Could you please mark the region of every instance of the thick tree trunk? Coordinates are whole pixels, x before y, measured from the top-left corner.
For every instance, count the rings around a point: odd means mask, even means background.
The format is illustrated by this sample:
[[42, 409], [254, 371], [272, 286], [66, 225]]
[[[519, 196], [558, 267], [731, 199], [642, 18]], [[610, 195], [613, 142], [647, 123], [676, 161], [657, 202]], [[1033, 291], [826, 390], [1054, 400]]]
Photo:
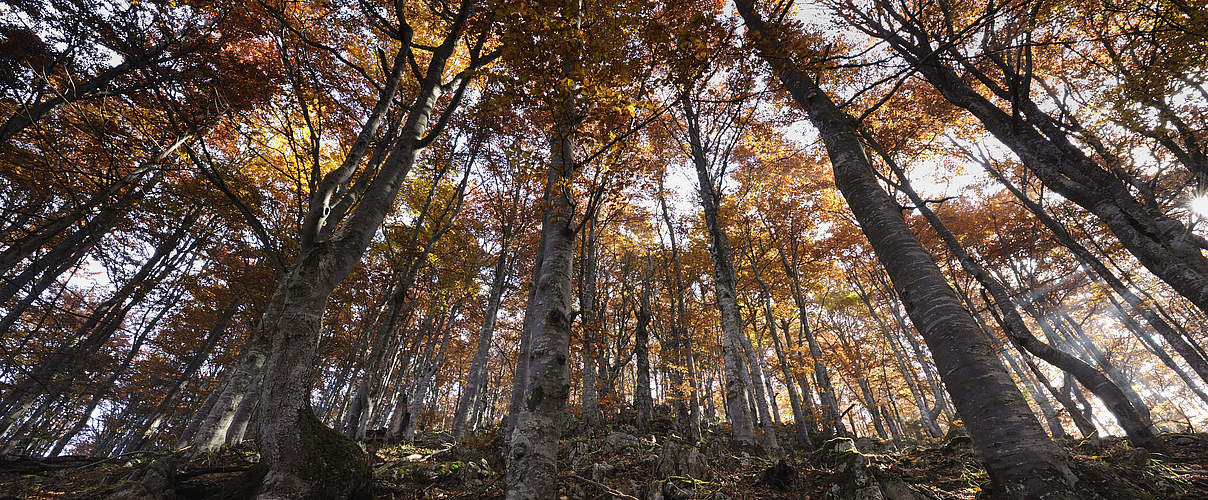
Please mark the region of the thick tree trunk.
[[573, 295], [571, 279], [574, 256], [574, 208], [569, 191], [560, 187], [571, 181], [577, 170], [572, 134], [573, 126], [558, 126], [551, 143], [551, 160], [546, 186], [546, 207], [543, 218], [540, 270], [526, 320], [531, 316], [531, 344], [529, 354], [527, 385], [511, 437], [507, 467], [507, 499], [538, 499], [555, 498], [557, 493], [558, 441], [569, 397], [569, 339], [572, 315], [571, 300]]
[[736, 0], [737, 6], [759, 51], [819, 131], [831, 160], [837, 185], [906, 304], [908, 313], [924, 336], [947, 387], [990, 476], [1007, 497], [1073, 498], [1072, 485], [1077, 481], [1069, 467], [1068, 456], [1050, 440], [990, 346], [978, 332], [976, 324], [949, 287], [935, 262], [910, 231], [896, 202], [881, 188], [853, 123], [816, 84], [789, 59], [773, 33], [766, 30], [750, 0]]
[[1073, 356], [1041, 342], [1032, 334], [1015, 308], [1007, 290], [979, 263], [972, 258], [942, 221], [913, 189], [903, 171], [888, 154], [874, 145], [878, 152], [900, 180], [900, 190], [905, 193], [938, 234], [951, 254], [955, 256], [964, 270], [973, 276], [992, 296], [1005, 321], [1006, 330], [1013, 340], [1033, 354], [1074, 376], [1104, 402], [1128, 436], [1133, 445], [1157, 452], [1163, 450], [1163, 444], [1152, 431], [1153, 425], [1149, 418], [1148, 409], [1144, 407], [1137, 408], [1120, 388], [1092, 367]]
[[[270, 306], [278, 309], [274, 323], [265, 326], [269, 342], [268, 356], [265, 361], [257, 422], [258, 439], [266, 472], [259, 493], [260, 499], [344, 498], [363, 488], [369, 479], [368, 461], [356, 445], [317, 420], [310, 403], [313, 367], [325, 305], [334, 288], [354, 269], [391, 208], [424, 142], [432, 112], [442, 93], [443, 75], [475, 6], [474, 0], [463, 0], [448, 34], [433, 53], [395, 144], [370, 182], [352, 213], [335, 230], [336, 219], [324, 224], [326, 200], [314, 199], [302, 231], [302, 250], [281, 283]], [[346, 164], [325, 176], [321, 184], [337, 183], [339, 177], [358, 166], [346, 160]], [[378, 101], [391, 101], [394, 92], [390, 89]], [[315, 196], [330, 195], [324, 189]]]

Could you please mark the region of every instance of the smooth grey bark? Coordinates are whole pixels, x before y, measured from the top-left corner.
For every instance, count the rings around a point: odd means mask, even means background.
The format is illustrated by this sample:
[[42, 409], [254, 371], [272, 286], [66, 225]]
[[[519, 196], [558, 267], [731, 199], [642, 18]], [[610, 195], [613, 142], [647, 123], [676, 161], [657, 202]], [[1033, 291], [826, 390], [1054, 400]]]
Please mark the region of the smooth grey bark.
[[527, 384], [511, 436], [507, 459], [507, 499], [543, 499], [557, 497], [558, 440], [565, 415], [570, 388], [568, 363], [573, 291], [571, 282], [574, 254], [574, 207], [569, 189], [564, 187], [578, 173], [573, 134], [577, 118], [557, 126], [551, 137], [551, 158], [546, 184], [542, 231], [541, 264], [526, 318], [531, 323]]
[[468, 416], [474, 411], [485, 387], [489, 355], [498, 313], [510, 269], [508, 259], [512, 228], [511, 224], [504, 224], [500, 240], [499, 255], [496, 260], [486, 306], [483, 312], [483, 323], [479, 331], [475, 353], [457, 408], [452, 427], [452, 433], [455, 438], [460, 437], [464, 430]]
[[[441, 130], [463, 94], [469, 73], [461, 73], [451, 82], [444, 81], [444, 74], [476, 6], [475, 0], [462, 0], [443, 41], [433, 50], [410, 105], [398, 136], [380, 167], [365, 173], [369, 180], [357, 203], [346, 215], [331, 203], [333, 193], [339, 193], [361, 163], [357, 154], [348, 154], [341, 166], [323, 176], [310, 200], [310, 209], [301, 228], [300, 253], [282, 278], [272, 301], [274, 323], [266, 325], [265, 334], [269, 341], [263, 372], [256, 427], [265, 473], [258, 495], [261, 500], [346, 497], [366, 486], [370, 475], [367, 459], [356, 445], [324, 425], [315, 415], [310, 403], [314, 360], [322, 326], [323, 312], [332, 291], [357, 265], [390, 210], [415, 160], [418, 150], [430, 143]], [[396, 80], [384, 87], [377, 105], [359, 137], [372, 137], [384, 113], [398, 88]], [[437, 103], [447, 88], [456, 88], [453, 98], [434, 125], [430, 122]], [[405, 31], [401, 51], [410, 51], [410, 31], [402, 21]], [[472, 48], [470, 56], [470, 70], [483, 62]], [[331, 454], [341, 455], [342, 460], [329, 460]], [[406, 13], [397, 12], [401, 22]]]
[[746, 358], [748, 370], [750, 374], [750, 383], [754, 397], [752, 402], [756, 405], [759, 417], [759, 424], [763, 432], [763, 439], [764, 451], [774, 455], [779, 455], [779, 444], [776, 436], [774, 423], [777, 419], [771, 412], [765, 381], [766, 377], [762, 369], [761, 354], [756, 351], [749, 337], [743, 333], [740, 338]]
[[963, 269], [971, 275], [990, 293], [1003, 317], [1006, 330], [1012, 340], [1033, 354], [1075, 377], [1105, 403], [1127, 435], [1132, 445], [1158, 452], [1165, 447], [1152, 430], [1153, 425], [1146, 407], [1136, 407], [1119, 387], [1097, 370], [1073, 356], [1039, 341], [1031, 332], [1016, 309], [1004, 285], [996, 280], [983, 266], [972, 258], [943, 222], [912, 187], [904, 172], [889, 155], [870, 139], [866, 138], [898, 178], [900, 183], [898, 187], [911, 201], [940, 237], [948, 251], [955, 256]]
[[819, 131], [831, 161], [836, 183], [906, 305], [908, 313], [924, 337], [978, 453], [995, 485], [1008, 497], [1072, 498], [1075, 480], [1065, 452], [1050, 440], [987, 341], [981, 336], [969, 312], [964, 309], [934, 261], [912, 233], [901, 214], [899, 205], [880, 187], [854, 123], [789, 56], [774, 32], [768, 31], [750, 0], [735, 0], [757, 50]]
[[717, 306], [721, 313], [721, 323], [723, 335], [722, 349], [725, 371], [725, 387], [727, 415], [731, 422], [733, 440], [743, 446], [755, 446], [755, 436], [751, 413], [746, 402], [745, 392], [748, 384], [744, 383], [746, 368], [744, 360], [742, 322], [737, 302], [732, 256], [728, 239], [717, 218], [717, 214], [720, 197], [709, 169], [708, 152], [704, 148], [698, 118], [689, 95], [685, 92], [681, 97], [681, 104], [684, 112], [692, 161], [698, 177], [701, 202], [709, 235]]
[[[209, 410], [201, 420], [196, 432], [185, 436], [189, 441], [180, 445], [188, 445], [192, 454], [200, 454], [216, 450], [226, 442], [226, 436], [237, 411], [250, 392], [259, 392], [256, 382], [260, 376], [268, 347], [268, 339], [258, 328], [248, 339], [234, 366], [227, 374]], [[271, 308], [262, 314], [261, 324], [272, 321], [272, 317], [264, 317], [272, 313]]]
[[587, 231], [582, 236], [580, 245], [581, 251], [579, 270], [579, 283], [578, 290], [579, 314], [583, 332], [583, 354], [581, 400], [583, 422], [590, 430], [601, 426], [601, 415], [598, 402], [597, 377], [598, 366], [596, 342], [602, 331], [602, 322], [596, 311], [597, 282], [598, 278], [596, 247], [598, 232], [598, 222], [595, 217], [590, 217], [585, 223]]
[[542, 253], [545, 246], [546, 234], [542, 232], [534, 255], [534, 262], [531, 272], [529, 294], [522, 323], [521, 338], [518, 347], [516, 366], [513, 376], [513, 384], [509, 404], [509, 412], [506, 419], [506, 428], [504, 434], [509, 441], [517, 422], [524, 403], [530, 380], [529, 371], [529, 364], [532, 348], [532, 324], [537, 320], [536, 311], [537, 302], [535, 298], [544, 258]]

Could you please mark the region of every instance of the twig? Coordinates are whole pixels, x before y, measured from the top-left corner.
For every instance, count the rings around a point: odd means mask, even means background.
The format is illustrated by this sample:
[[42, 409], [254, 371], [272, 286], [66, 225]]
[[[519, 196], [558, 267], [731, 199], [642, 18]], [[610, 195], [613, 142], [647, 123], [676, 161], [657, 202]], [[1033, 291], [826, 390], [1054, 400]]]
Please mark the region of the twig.
[[640, 500], [636, 497], [625, 494], [599, 482], [574, 474], [570, 476], [603, 489], [608, 494], [626, 500]]

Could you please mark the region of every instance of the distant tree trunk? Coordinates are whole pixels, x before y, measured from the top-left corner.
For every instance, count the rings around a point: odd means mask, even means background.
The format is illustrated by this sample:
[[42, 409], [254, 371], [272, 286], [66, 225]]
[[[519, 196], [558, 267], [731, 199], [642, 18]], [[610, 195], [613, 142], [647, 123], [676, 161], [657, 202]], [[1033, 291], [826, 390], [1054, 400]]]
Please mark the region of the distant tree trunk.
[[571, 301], [573, 293], [571, 280], [574, 256], [574, 207], [569, 189], [562, 188], [575, 177], [577, 164], [572, 133], [579, 119], [571, 119], [557, 125], [551, 140], [551, 160], [546, 184], [545, 207], [542, 225], [542, 239], [540, 271], [526, 316], [526, 323], [531, 318], [531, 332], [527, 384], [511, 436], [506, 473], [507, 499], [555, 498], [557, 493], [558, 441], [569, 397], [569, 339], [572, 316]]
[[461, 301], [457, 301], [448, 312], [443, 328], [435, 332], [428, 347], [430, 352], [439, 338], [439, 347], [436, 352], [427, 357], [427, 363], [419, 365], [415, 371], [414, 390], [411, 396], [410, 423], [404, 428], [403, 439], [409, 441], [413, 439], [419, 423], [422, 406], [427, 400], [436, 374], [445, 357], [446, 350], [452, 330], [453, 323], [460, 307]]
[[837, 184], [876, 253], [906, 303], [908, 313], [923, 334], [976, 449], [993, 481], [1010, 497], [1071, 496], [1076, 479], [1070, 469], [1067, 454], [1050, 440], [988, 343], [981, 336], [970, 314], [964, 309], [926, 249], [915, 239], [896, 202], [881, 188], [852, 120], [790, 59], [774, 33], [767, 30], [750, 0], [736, 0], [737, 7], [759, 52], [820, 133], [832, 164]]
[[509, 246], [511, 242], [511, 224], [505, 224], [501, 235], [499, 253], [493, 273], [492, 281], [477, 342], [475, 354], [461, 395], [452, 426], [452, 433], [455, 438], [460, 437], [464, 430], [468, 416], [477, 408], [478, 402], [485, 385], [491, 344], [493, 340], [495, 325], [510, 267], [508, 262]]
[[[636, 368], [634, 402], [637, 412], [637, 420], [638, 428], [644, 432], [649, 430], [649, 426], [653, 410], [653, 401], [650, 385], [650, 366], [648, 345], [649, 341], [649, 335], [648, 328], [651, 321], [650, 299], [650, 280], [648, 276], [639, 297], [639, 305], [636, 311], [635, 344]], [[647, 269], [651, 267], [648, 260]]]
[[[966, 56], [949, 47], [937, 50], [960, 61], [965, 75], [959, 75], [943, 61], [928, 39], [906, 40], [892, 28], [872, 21], [868, 28], [888, 43], [951, 103], [968, 111], [995, 137], [1014, 152], [1041, 181], [1060, 195], [1084, 208], [1103, 222], [1139, 262], [1203, 311], [1208, 311], [1208, 259], [1202, 252], [1208, 244], [1180, 221], [1136, 199], [1131, 191], [1136, 185], [1120, 178], [1120, 170], [1102, 166], [1071, 141], [1066, 122], [1054, 119], [1038, 106], [1024, 89], [1030, 87], [1031, 75], [1021, 75], [993, 51], [982, 52], [987, 62], [1005, 73], [1010, 90], [992, 80], [981, 66], [967, 62]], [[969, 80], [986, 83], [995, 96], [1011, 103], [1012, 110], [1006, 110], [974, 89]], [[888, 2], [877, 2], [878, 7], [892, 12], [884, 18], [889, 19], [899, 10]], [[925, 30], [913, 20], [902, 28]]]
[[97, 388], [90, 399], [90, 403], [84, 409], [81, 416], [71, 428], [61, 436], [47, 456], [58, 456], [66, 446], [83, 428], [92, 418], [92, 414], [99, 404], [109, 392], [116, 381], [129, 367], [145, 341], [150, 328], [142, 328], [135, 338], [125, 358], [111, 373], [109, 377]]
[[685, 310], [685, 290], [682, 267], [679, 256], [678, 236], [673, 225], [663, 190], [663, 177], [660, 176], [659, 200], [663, 221], [667, 228], [671, 249], [672, 269], [667, 272], [671, 275], [668, 286], [669, 298], [673, 304], [670, 348], [664, 352], [673, 356], [673, 362], [678, 363], [683, 362], [686, 367], [689, 389], [686, 402], [681, 390], [684, 375], [677, 366], [670, 369], [672, 395], [681, 429], [692, 443], [698, 443], [701, 437], [700, 430], [701, 421], [698, 385], [692, 339], [685, 326], [687, 316]]
[[143, 449], [144, 445], [149, 441], [163, 421], [170, 415], [177, 394], [192, 378], [197, 371], [208, 358], [210, 353], [218, 342], [225, 334], [230, 321], [241, 306], [243, 301], [241, 297], [233, 297], [220, 312], [217, 319], [198, 350], [193, 355], [186, 364], [180, 375], [166, 392], [158, 405], [146, 418], [143, 424], [131, 434], [133, 440], [126, 448], [131, 451]]
[[1208, 382], [1208, 361], [1181, 335], [1128, 286], [1122, 281], [1098, 258], [1076, 239], [1042, 207], [1006, 178], [1003, 174], [988, 163], [982, 163], [983, 168], [994, 177], [1009, 191], [1056, 237], [1057, 241], [1071, 251], [1080, 262], [1106, 283], [1132, 308], [1139, 311], [1148, 324], [1182, 357], [1204, 382]]
[[727, 413], [732, 425], [731, 438], [742, 446], [755, 446], [755, 436], [751, 413], [746, 402], [745, 367], [742, 338], [742, 323], [737, 302], [732, 257], [728, 239], [717, 217], [720, 196], [716, 191], [713, 178], [709, 170], [708, 152], [704, 149], [698, 120], [689, 95], [685, 92], [681, 99], [687, 125], [692, 158], [699, 182], [701, 202], [710, 239], [710, 247], [713, 264], [715, 289], [718, 308], [721, 312], [723, 339], [722, 347], [725, 370], [725, 386]]
[[[1007, 350], [991, 330], [977, 311], [979, 310], [962, 287], [956, 285], [955, 290], [961, 298], [986, 337], [1007, 362], [1009, 368], [1015, 373], [1041, 410], [1043, 416], [1050, 430], [1050, 435], [1055, 439], [1065, 439], [1069, 437], [1065, 431], [1062, 423], [1051, 403], [1037, 385], [1035, 375], [1025, 371], [1020, 367], [1019, 362], [1013, 354]], [[1000, 316], [991, 309], [987, 301], [987, 307], [999, 325], [1005, 330]], [[1070, 413], [1076, 412], [1076, 408], [1066, 408]], [[1018, 345], [1012, 342], [1013, 347], [1020, 349]], [[1080, 425], [1079, 430], [1084, 430]]]
[[589, 215], [585, 224], [587, 231], [582, 234], [578, 295], [580, 321], [582, 325], [584, 349], [583, 354], [581, 401], [584, 424], [590, 429], [595, 429], [601, 426], [601, 415], [598, 402], [599, 394], [596, 381], [598, 364], [596, 342], [601, 331], [600, 322], [596, 312], [597, 264], [596, 248], [598, 223], [595, 217]]
[[110, 298], [98, 305], [84, 322], [75, 329], [69, 341], [51, 353], [26, 375], [18, 380], [0, 403], [0, 435], [34, 408], [40, 395], [55, 399], [86, 366], [78, 361], [88, 358], [98, 351], [120, 328], [130, 309], [143, 301], [155, 287], [147, 285], [160, 282], [171, 272], [187, 252], [179, 249], [183, 244], [187, 247], [195, 245], [184, 237], [197, 221], [199, 212], [195, 210], [187, 215], [173, 233], [165, 235], [156, 246], [152, 255]]
[[[769, 318], [769, 329], [785, 385], [787, 390], [794, 419], [795, 443], [798, 448], [807, 449], [813, 448], [813, 444], [809, 434], [808, 420], [812, 417], [807, 415], [796, 387], [785, 353], [770, 312], [765, 306], [765, 313]], [[786, 319], [782, 327], [786, 332], [789, 326]]]
[[[371, 114], [341, 165], [317, 179], [301, 229], [299, 255], [282, 278], [271, 303], [273, 322], [264, 326], [268, 344], [256, 423], [262, 459], [266, 472], [258, 494], [262, 499], [344, 497], [364, 488], [371, 475], [364, 451], [317, 419], [310, 404], [314, 361], [322, 327], [323, 311], [334, 288], [354, 270], [391, 209], [416, 159], [416, 154], [441, 132], [447, 119], [432, 120], [435, 108], [448, 88], [456, 89], [445, 108], [446, 116], [458, 106], [469, 77], [462, 73], [449, 83], [444, 76], [477, 5], [476, 0], [462, 0], [442, 41], [433, 50], [407, 109], [398, 135], [379, 167], [363, 173], [367, 184], [352, 208], [337, 199], [341, 187], [350, 182], [395, 97], [411, 46], [408, 32], [395, 59], [395, 64]], [[469, 52], [471, 69], [481, 63], [476, 48]]]
[[754, 395], [753, 401], [756, 405], [760, 420], [759, 424], [764, 433], [763, 441], [765, 451], [774, 455], [779, 455], [779, 445], [773, 424], [775, 420], [770, 408], [768, 395], [771, 391], [766, 391], [765, 375], [762, 368], [761, 355], [757, 353], [748, 336], [744, 334], [740, 337], [746, 357], [747, 364], [750, 374], [752, 391]]

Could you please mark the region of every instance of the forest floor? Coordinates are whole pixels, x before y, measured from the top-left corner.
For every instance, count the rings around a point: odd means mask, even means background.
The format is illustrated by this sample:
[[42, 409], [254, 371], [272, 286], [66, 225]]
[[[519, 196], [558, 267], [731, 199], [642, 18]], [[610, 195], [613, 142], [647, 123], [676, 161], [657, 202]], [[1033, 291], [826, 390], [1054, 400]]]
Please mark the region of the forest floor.
[[[672, 433], [639, 433], [632, 425], [620, 424], [585, 433], [568, 430], [561, 443], [560, 490], [563, 498], [647, 500], [769, 498], [828, 498], [945, 499], [994, 498], [985, 472], [964, 436], [896, 449], [873, 439], [831, 440], [815, 451], [788, 451], [781, 460], [734, 452], [726, 443], [724, 426], [708, 430], [699, 448], [688, 446]], [[104, 498], [126, 483], [159, 474], [167, 487], [153, 489], [146, 498], [195, 499], [215, 497], [215, 485], [232, 481], [258, 461], [258, 454], [250, 448], [233, 448], [185, 461], [173, 461], [167, 470], [153, 471], [167, 453], [145, 452], [107, 459], [74, 456], [0, 461], [0, 499], [71, 499]], [[375, 499], [502, 498], [504, 491], [503, 439], [490, 429], [468, 436], [461, 444], [453, 445], [447, 434], [424, 434], [413, 443], [391, 446], [366, 445], [373, 457]], [[1071, 453], [1083, 497], [1120, 499], [1147, 498], [1208, 498], [1208, 434], [1164, 434], [1168, 454], [1155, 456], [1133, 449], [1119, 438], [1108, 438], [1095, 443], [1064, 442]], [[792, 438], [787, 428], [777, 434]], [[225, 493], [224, 500], [238, 497]]]

